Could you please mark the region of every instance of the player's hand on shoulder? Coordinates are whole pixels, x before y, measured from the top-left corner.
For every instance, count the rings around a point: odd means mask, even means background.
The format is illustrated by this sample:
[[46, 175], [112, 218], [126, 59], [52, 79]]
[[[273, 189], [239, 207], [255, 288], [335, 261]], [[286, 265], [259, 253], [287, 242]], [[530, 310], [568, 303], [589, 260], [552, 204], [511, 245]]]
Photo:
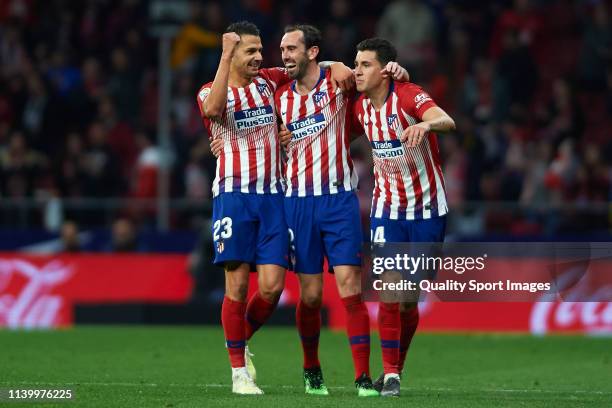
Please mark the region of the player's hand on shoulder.
[[233, 32], [223, 33], [222, 42], [222, 52], [228, 56], [232, 56], [234, 51], [236, 47], [240, 41], [240, 37], [237, 33]]
[[280, 124], [279, 135], [279, 140], [281, 144], [282, 147], [285, 148], [287, 147], [291, 140], [292, 133], [288, 130], [284, 124]]
[[381, 74], [382, 74], [384, 78], [390, 77], [394, 80], [408, 82], [410, 78], [408, 71], [396, 62], [392, 61], [387, 63], [385, 67], [381, 70]]
[[353, 70], [340, 62], [336, 62], [330, 66], [331, 75], [331, 79], [334, 90], [339, 87], [343, 92], [347, 92], [353, 88], [355, 83]]
[[426, 135], [430, 132], [430, 126], [427, 122], [422, 122], [417, 124], [410, 126], [406, 129], [403, 132], [400, 139], [402, 143], [406, 143], [410, 147], [414, 147], [418, 146]]
[[223, 139], [218, 138], [213, 140], [212, 139], [211, 146], [210, 144], [212, 154], [217, 158], [219, 157], [223, 149], [224, 143]]

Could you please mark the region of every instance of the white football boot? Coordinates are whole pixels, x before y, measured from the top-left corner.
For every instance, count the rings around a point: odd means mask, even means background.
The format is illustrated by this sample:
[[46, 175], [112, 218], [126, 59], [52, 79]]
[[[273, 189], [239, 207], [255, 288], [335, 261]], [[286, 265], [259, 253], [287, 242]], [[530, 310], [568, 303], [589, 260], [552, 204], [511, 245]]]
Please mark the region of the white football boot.
[[248, 373], [246, 367], [242, 367], [238, 368], [232, 368], [232, 392], [236, 394], [247, 395], [260, 395], [264, 393], [255, 383]]

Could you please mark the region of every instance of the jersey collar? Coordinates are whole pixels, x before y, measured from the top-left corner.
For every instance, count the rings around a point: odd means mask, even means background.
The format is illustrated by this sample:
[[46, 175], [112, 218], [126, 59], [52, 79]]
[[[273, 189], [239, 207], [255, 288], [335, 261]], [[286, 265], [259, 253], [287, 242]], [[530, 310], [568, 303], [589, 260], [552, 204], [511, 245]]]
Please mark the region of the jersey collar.
[[[320, 75], [319, 79], [315, 85], [311, 90], [310, 92], [318, 87], [322, 81], [323, 80], [325, 79], [326, 74], [324, 69], [320, 68]], [[298, 93], [296, 89], [296, 84], [297, 80], [294, 80], [291, 84], [291, 88], [293, 92]]]

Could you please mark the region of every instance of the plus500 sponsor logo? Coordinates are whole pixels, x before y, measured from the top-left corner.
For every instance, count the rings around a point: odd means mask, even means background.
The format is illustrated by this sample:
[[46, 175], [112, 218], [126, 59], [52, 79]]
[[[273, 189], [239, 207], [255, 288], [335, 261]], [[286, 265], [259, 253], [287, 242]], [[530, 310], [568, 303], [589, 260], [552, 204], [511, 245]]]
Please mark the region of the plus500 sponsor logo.
[[269, 105], [266, 106], [244, 110], [235, 112], [234, 116], [238, 130], [251, 128], [264, 125], [273, 124], [274, 122], [274, 116], [272, 107]]
[[304, 119], [296, 121], [291, 123], [287, 125], [288, 130], [292, 132], [292, 141], [299, 140], [307, 136], [315, 134], [321, 131], [325, 128], [326, 124], [325, 118], [323, 114], [317, 114], [308, 117]]
[[404, 155], [404, 151], [400, 140], [388, 140], [386, 141], [372, 141], [373, 153], [375, 157], [383, 159], [396, 157]]

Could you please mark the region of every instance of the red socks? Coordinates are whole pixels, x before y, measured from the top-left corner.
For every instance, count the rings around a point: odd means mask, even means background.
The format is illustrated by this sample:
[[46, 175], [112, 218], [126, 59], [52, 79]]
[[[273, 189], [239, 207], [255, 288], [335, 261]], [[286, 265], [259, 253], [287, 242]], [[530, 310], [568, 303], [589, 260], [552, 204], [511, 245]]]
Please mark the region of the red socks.
[[300, 300], [297, 306], [296, 313], [296, 322], [302, 345], [304, 358], [304, 368], [306, 369], [320, 366], [318, 355], [319, 340], [321, 325], [321, 320], [320, 307], [311, 308], [306, 305]]
[[400, 322], [399, 303], [387, 303], [379, 302], [378, 326], [381, 344], [383, 363], [383, 369], [385, 374], [399, 374], [400, 342]]
[[370, 377], [369, 366], [370, 344], [370, 336], [369, 317], [367, 309], [361, 298], [361, 294], [341, 298], [347, 312], [347, 332], [351, 348], [355, 371], [355, 377], [356, 379], [363, 373]]
[[245, 317], [246, 303], [234, 301], [225, 296], [223, 300], [221, 318], [231, 365], [233, 368], [245, 366], [244, 354], [245, 350]]
[[245, 336], [246, 340], [250, 340], [255, 331], [257, 331], [268, 319], [272, 314], [276, 307], [276, 303], [272, 303], [262, 298], [257, 290], [252, 296], [246, 308], [246, 322], [245, 327], [246, 331]]
[[416, 306], [406, 312], [400, 312], [401, 325], [399, 365], [399, 372], [403, 370], [405, 360], [410, 344], [418, 325], [419, 317], [418, 307]]

